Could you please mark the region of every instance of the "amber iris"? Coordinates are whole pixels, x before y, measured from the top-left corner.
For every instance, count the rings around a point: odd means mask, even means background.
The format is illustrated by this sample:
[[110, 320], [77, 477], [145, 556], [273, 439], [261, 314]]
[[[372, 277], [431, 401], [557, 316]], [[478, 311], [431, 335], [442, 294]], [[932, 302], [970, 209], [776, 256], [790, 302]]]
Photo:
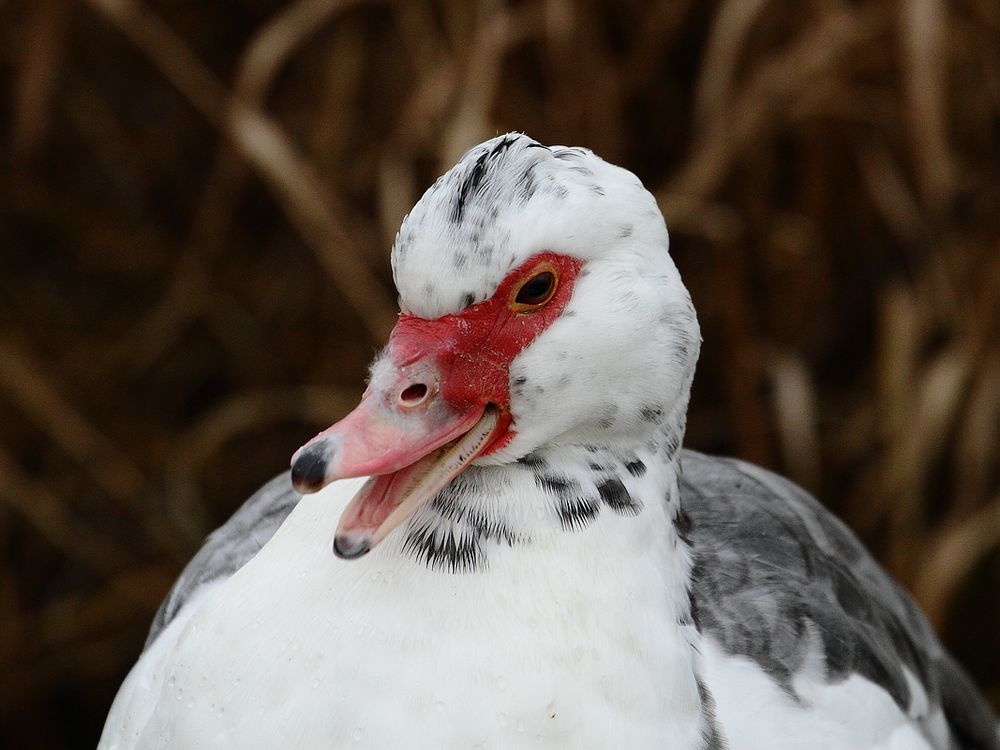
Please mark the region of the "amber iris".
[[558, 278], [556, 269], [545, 263], [543, 266], [536, 268], [516, 290], [510, 302], [510, 308], [513, 312], [521, 314], [530, 314], [542, 308], [552, 297], [558, 286]]

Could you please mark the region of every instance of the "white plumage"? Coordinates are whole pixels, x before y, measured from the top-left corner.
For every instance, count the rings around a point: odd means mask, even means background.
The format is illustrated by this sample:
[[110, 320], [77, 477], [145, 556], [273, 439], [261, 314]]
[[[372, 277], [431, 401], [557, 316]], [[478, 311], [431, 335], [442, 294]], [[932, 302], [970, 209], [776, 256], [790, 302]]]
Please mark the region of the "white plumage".
[[[800, 491], [761, 469], [679, 451], [700, 338], [692, 305], [667, 251], [667, 233], [654, 200], [633, 175], [581, 149], [545, 148], [525, 137], [509, 134], [474, 148], [427, 192], [401, 226], [392, 256], [403, 311], [416, 318], [461, 320], [486, 308], [510, 274], [543, 251], [574, 259], [571, 295], [557, 317], [534, 330], [523, 348], [506, 354], [486, 343], [465, 359], [504, 365], [511, 432], [379, 541], [375, 521], [358, 523], [371, 552], [350, 561], [334, 555], [330, 545], [354, 493], [374, 503], [359, 480], [344, 479], [298, 501], [285, 478], [272, 483], [211, 540], [182, 577], [154, 625], [154, 637], [117, 696], [100, 748], [595, 748], [910, 750], [1000, 746], [994, 720], [937, 643], [919, 614], [843, 528]], [[347, 444], [338, 432], [298, 462], [300, 473], [319, 486], [338, 473]], [[376, 367], [372, 388], [377, 393], [414, 380], [398, 343]], [[438, 370], [430, 370], [428, 398], [452, 398]], [[395, 426], [411, 417], [383, 404]], [[515, 315], [504, 326], [536, 325]], [[945, 716], [957, 702], [967, 710]]]

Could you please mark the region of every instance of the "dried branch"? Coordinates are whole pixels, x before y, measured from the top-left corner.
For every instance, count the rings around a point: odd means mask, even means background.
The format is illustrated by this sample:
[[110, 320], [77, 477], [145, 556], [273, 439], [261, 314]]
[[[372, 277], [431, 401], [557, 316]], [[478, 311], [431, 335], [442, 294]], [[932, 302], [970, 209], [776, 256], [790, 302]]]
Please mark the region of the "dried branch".
[[23, 474], [14, 458], [0, 447], [0, 501], [23, 517], [51, 544], [72, 559], [96, 571], [108, 573], [129, 567], [132, 561], [131, 557], [112, 537], [84, 527], [59, 496], [40, 483], [33, 481]]
[[16, 81], [11, 152], [15, 162], [23, 163], [31, 159], [44, 141], [49, 129], [52, 107], [70, 16], [64, 0], [42, 0], [34, 4], [32, 21], [23, 44], [23, 61]]
[[72, 457], [123, 507], [132, 513], [135, 518], [140, 519], [146, 514], [138, 500], [144, 489], [145, 481], [142, 473], [100, 430], [95, 427], [60, 394], [45, 369], [23, 350], [9, 340], [0, 339], [0, 392], [4, 392], [20, 408], [57, 444]]
[[260, 172], [293, 223], [376, 341], [382, 341], [395, 319], [395, 310], [387, 301], [387, 292], [351, 249], [356, 244], [342, 221], [332, 210], [333, 199], [315, 176], [313, 170], [274, 121], [254, 106], [230, 94], [180, 38], [157, 16], [137, 2], [121, 2], [117, 0], [86, 0], [92, 7], [114, 23], [209, 121], [230, 138], [233, 145]]
[[922, 562], [914, 586], [914, 593], [932, 623], [940, 629], [946, 624], [950, 604], [957, 591], [976, 565], [990, 552], [1000, 547], [1000, 495], [987, 505], [966, 518], [951, 525], [937, 536], [930, 550], [923, 550], [921, 556]]

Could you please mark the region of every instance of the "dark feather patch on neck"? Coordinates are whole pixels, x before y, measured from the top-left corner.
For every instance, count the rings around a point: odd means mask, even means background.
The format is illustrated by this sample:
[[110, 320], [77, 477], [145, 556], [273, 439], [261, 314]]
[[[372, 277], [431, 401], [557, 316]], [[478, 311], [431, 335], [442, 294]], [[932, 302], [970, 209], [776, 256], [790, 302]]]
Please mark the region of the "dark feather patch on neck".
[[444, 531], [432, 526], [419, 526], [409, 530], [402, 549], [412, 555], [432, 569], [443, 570], [454, 573], [463, 573], [472, 572], [482, 567], [485, 561], [481, 540], [473, 536], [457, 534], [451, 529]]
[[493, 543], [513, 547], [527, 540], [511, 530], [504, 518], [489, 516], [482, 510], [469, 504], [469, 496], [478, 490], [471, 474], [458, 477], [429, 502], [420, 520], [410, 522], [402, 550], [432, 569], [455, 573], [468, 573], [483, 569], [488, 564], [487, 545]]
[[[488, 564], [489, 545], [512, 547], [531, 542], [529, 538], [513, 530], [505, 518], [489, 514], [473, 499], [480, 490], [477, 483], [484, 480], [476, 470], [470, 470], [457, 478], [429, 502], [419, 517], [411, 521], [403, 545], [404, 551], [430, 568], [456, 573], [476, 572]], [[531, 475], [537, 488], [549, 501], [548, 506], [563, 530], [573, 532], [587, 528], [598, 518], [605, 507], [618, 516], [635, 517], [641, 513], [644, 503], [629, 490], [628, 484], [634, 484], [648, 472], [646, 462], [637, 456], [620, 456], [601, 446], [586, 446], [586, 452], [559, 472], [552, 466], [561, 464], [543, 451], [528, 454], [515, 465]], [[686, 525], [683, 518], [675, 521], [683, 538]]]
[[642, 477], [646, 471], [646, 464], [637, 457], [622, 459], [597, 446], [586, 446], [589, 455], [572, 468], [579, 473], [579, 479], [556, 473], [551, 470], [547, 461], [536, 454], [531, 454], [520, 463], [532, 472], [537, 486], [554, 500], [554, 508], [563, 530], [576, 531], [586, 527], [599, 516], [601, 509], [605, 506], [618, 515], [633, 517], [640, 513], [643, 506], [641, 501], [633, 497], [626, 486], [625, 479]]
[[614, 511], [622, 515], [634, 516], [639, 514], [642, 507], [641, 503], [633, 499], [619, 478], [609, 478], [600, 482], [596, 487], [602, 500]]

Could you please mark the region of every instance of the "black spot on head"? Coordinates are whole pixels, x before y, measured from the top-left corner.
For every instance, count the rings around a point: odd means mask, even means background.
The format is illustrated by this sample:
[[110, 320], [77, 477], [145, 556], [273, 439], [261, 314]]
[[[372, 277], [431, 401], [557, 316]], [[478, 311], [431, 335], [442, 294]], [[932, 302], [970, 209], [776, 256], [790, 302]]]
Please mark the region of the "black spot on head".
[[534, 195], [537, 189], [537, 185], [534, 176], [534, 171], [536, 164], [532, 163], [527, 168], [518, 179], [517, 184], [519, 197], [522, 203], [528, 202]]
[[457, 224], [462, 220], [468, 202], [478, 189], [485, 177], [487, 166], [487, 160], [491, 157], [491, 152], [483, 152], [466, 175], [459, 188], [452, 207], [451, 221]]
[[[480, 154], [461, 182], [452, 208], [451, 219], [454, 224], [462, 221], [467, 205], [479, 189], [485, 177], [489, 162], [502, 158], [506, 151], [519, 140], [519, 136], [511, 136], [502, 138], [493, 145], [491, 149]], [[491, 215], [495, 219], [500, 210], [495, 206]]]
[[510, 134], [499, 140], [493, 147], [489, 153], [490, 158], [496, 158], [504, 154], [507, 150], [511, 146], [519, 140], [521, 137], [515, 134]]
[[475, 296], [472, 292], [467, 292], [463, 298], [463, 309], [471, 306], [475, 300]]
[[631, 497], [623, 483], [618, 478], [611, 478], [603, 481], [597, 487], [600, 498], [615, 512], [623, 515], [636, 516], [641, 510], [641, 505]]
[[564, 388], [570, 384], [572, 379], [569, 374], [565, 374], [560, 377], [558, 384], [559, 387]]
[[590, 187], [591, 192], [599, 196], [603, 196], [606, 194], [604, 189], [598, 185], [594, 185]]
[[513, 384], [517, 386], [523, 386], [527, 381], [527, 376], [518, 376], [513, 380]]
[[456, 270], [461, 270], [466, 267], [468, 263], [469, 257], [466, 253], [455, 253], [452, 258], [453, 265]]
[[625, 467], [629, 472], [629, 473], [636, 477], [640, 477], [644, 475], [647, 467], [644, 462], [638, 459], [626, 462]]
[[627, 238], [631, 236], [633, 232], [633, 224], [623, 224], [620, 229], [619, 233], [619, 237], [623, 239]]

